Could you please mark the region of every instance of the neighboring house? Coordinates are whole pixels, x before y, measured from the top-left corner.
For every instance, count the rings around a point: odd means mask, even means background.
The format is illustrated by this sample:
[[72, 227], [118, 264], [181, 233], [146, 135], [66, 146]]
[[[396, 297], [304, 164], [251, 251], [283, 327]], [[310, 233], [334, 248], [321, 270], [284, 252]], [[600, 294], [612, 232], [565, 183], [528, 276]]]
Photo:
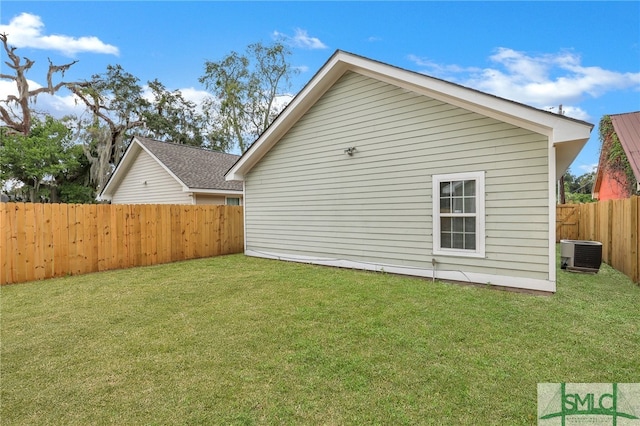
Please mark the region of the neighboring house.
[[570, 165], [589, 138], [593, 125], [344, 52], [337, 51], [226, 175], [227, 179], [245, 181], [245, 254], [253, 256], [369, 270], [553, 292], [556, 288], [555, 201], [556, 180]]
[[634, 182], [628, 182], [628, 178], [626, 174], [619, 171], [611, 170], [607, 166], [610, 144], [606, 142], [601, 151], [594, 185], [592, 193], [593, 198], [601, 201], [605, 200], [627, 198], [631, 195], [629, 188], [635, 188], [636, 191], [640, 191], [640, 142], [640, 112], [634, 112], [632, 113], [610, 115], [613, 130], [618, 139], [631, 168], [635, 179]]
[[113, 204], [195, 204], [242, 205], [242, 182], [225, 180], [224, 175], [238, 159], [237, 155], [215, 152], [191, 146], [174, 144], [136, 136], [132, 140], [124, 155], [99, 195], [99, 199], [109, 201]]

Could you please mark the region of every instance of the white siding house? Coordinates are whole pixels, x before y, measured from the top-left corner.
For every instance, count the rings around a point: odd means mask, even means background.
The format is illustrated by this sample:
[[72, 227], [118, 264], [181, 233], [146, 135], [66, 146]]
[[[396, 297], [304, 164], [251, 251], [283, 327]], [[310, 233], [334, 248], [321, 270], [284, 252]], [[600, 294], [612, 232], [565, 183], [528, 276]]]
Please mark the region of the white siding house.
[[190, 146], [173, 144], [136, 136], [132, 140], [123, 157], [100, 194], [99, 199], [109, 201], [114, 204], [241, 204], [242, 196], [242, 182], [229, 182], [224, 179], [224, 173], [239, 159], [237, 155], [214, 152]]
[[227, 179], [244, 180], [245, 230], [245, 250], [248, 255], [437, 278], [553, 292], [555, 288], [555, 178], [565, 171], [590, 136], [591, 124], [536, 109], [464, 87], [339, 51], [331, 59], [227, 174]]

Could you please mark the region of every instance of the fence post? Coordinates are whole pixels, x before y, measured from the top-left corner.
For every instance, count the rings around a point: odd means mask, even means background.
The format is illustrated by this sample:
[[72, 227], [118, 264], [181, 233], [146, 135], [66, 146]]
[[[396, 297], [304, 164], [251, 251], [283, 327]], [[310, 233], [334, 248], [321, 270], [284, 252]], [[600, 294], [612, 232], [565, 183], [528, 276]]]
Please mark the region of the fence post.
[[15, 247], [14, 246], [15, 240], [13, 230], [13, 223], [15, 219], [15, 215], [13, 213], [12, 205], [7, 203], [2, 203], [0, 206], [0, 231], [2, 231], [2, 235], [0, 235], [0, 284], [5, 284], [14, 282], [13, 272], [14, 270], [13, 264]]
[[613, 230], [614, 204], [612, 200], [608, 200], [607, 205], [607, 214], [608, 218], [607, 225], [607, 243], [606, 248], [608, 261], [611, 262], [613, 255]]
[[640, 257], [639, 238], [638, 234], [639, 230], [639, 223], [640, 197], [634, 196], [629, 199], [630, 219], [630, 261], [631, 269], [629, 275], [634, 282], [640, 282]]

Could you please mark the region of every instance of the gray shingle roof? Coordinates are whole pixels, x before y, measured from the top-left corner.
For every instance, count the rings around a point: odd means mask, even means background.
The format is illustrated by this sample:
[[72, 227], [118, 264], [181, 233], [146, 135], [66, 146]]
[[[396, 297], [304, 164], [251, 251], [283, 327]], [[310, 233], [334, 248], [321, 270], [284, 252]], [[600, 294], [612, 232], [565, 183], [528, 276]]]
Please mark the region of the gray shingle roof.
[[152, 139], [136, 136], [135, 139], [146, 148], [188, 187], [194, 189], [242, 190], [242, 181], [226, 181], [224, 175], [240, 157], [236, 155], [210, 151], [202, 148], [163, 142]]

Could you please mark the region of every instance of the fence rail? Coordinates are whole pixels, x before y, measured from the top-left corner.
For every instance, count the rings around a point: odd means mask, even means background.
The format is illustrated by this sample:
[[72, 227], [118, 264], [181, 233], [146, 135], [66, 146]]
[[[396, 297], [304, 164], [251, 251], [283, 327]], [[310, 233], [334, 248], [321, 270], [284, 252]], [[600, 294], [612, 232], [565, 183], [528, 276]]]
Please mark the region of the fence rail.
[[0, 203], [0, 284], [16, 283], [55, 277], [162, 263], [242, 252], [244, 243], [243, 208], [236, 206], [181, 205], [113, 205]]
[[556, 212], [556, 240], [567, 239], [598, 241], [603, 244], [603, 261], [630, 277], [635, 283], [640, 283], [640, 197], [634, 196], [628, 199], [603, 201], [595, 203], [558, 205]]

